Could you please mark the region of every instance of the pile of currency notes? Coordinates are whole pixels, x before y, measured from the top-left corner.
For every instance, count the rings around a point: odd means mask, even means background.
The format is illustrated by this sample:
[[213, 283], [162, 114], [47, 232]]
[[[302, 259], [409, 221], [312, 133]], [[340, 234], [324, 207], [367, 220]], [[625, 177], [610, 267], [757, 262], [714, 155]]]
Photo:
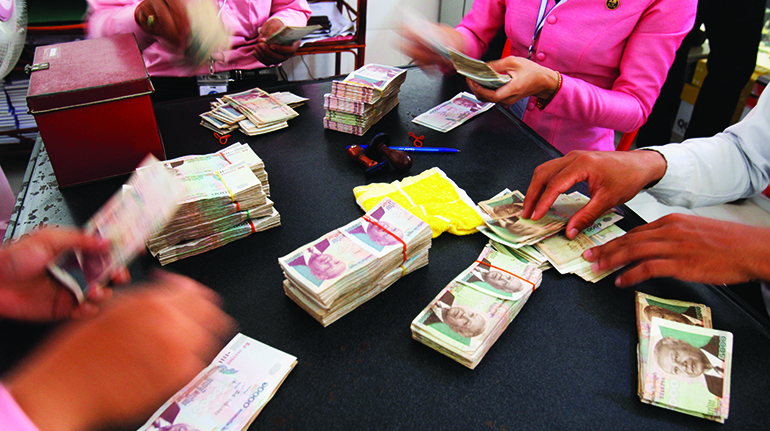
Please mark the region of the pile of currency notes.
[[492, 108], [496, 104], [482, 102], [477, 99], [473, 94], [465, 92], [461, 92], [450, 100], [443, 103], [418, 116], [412, 120], [414, 123], [422, 125], [441, 132], [447, 132], [462, 124], [471, 118]]
[[216, 153], [197, 156], [185, 156], [163, 162], [186, 185], [186, 193], [181, 197], [179, 209], [172, 220], [159, 232], [148, 240], [146, 244], [150, 251], [163, 265], [213, 249], [256, 232], [266, 230], [280, 225], [280, 216], [269, 198], [269, 186], [263, 162], [248, 145], [236, 143]]
[[138, 431], [163, 430], [230, 430], [237, 431], [247, 429], [278, 389], [297, 363], [297, 358], [242, 334], [237, 334], [204, 370], [160, 407]]
[[428, 263], [428, 252], [432, 242], [432, 232], [430, 226], [390, 199], [385, 198], [363, 216], [335, 230], [279, 259], [279, 263], [285, 275], [284, 288], [286, 294], [323, 325], [327, 326], [386, 289], [397, 280]]
[[351, 73], [342, 81], [333, 81], [331, 93], [324, 95], [324, 106], [326, 113], [323, 122], [325, 128], [335, 130], [360, 136], [366, 133], [372, 125], [376, 123], [386, 114], [398, 104], [398, 94], [406, 76], [406, 70], [393, 67], [374, 64], [368, 64]]
[[450, 282], [426, 308], [412, 321], [411, 328], [413, 338], [470, 368], [475, 368], [490, 348], [520, 311], [533, 292], [541, 284], [542, 272], [534, 265], [528, 264], [500, 253], [487, 245], [474, 263]]
[[257, 87], [245, 92], [225, 96], [212, 102], [210, 111], [201, 114], [201, 125], [220, 134], [226, 134], [238, 129], [246, 135], [251, 136], [263, 134], [288, 127], [288, 120], [298, 115], [293, 108], [304, 104], [308, 99], [286, 92], [267, 93]]
[[597, 282], [616, 270], [614, 269], [598, 273], [593, 272], [591, 264], [582, 257], [582, 253], [589, 248], [604, 244], [624, 234], [623, 230], [614, 224], [623, 217], [617, 211], [611, 210], [599, 218], [594, 225], [584, 230], [573, 240], [568, 240], [563, 230], [569, 218], [588, 203], [589, 199], [578, 192], [560, 195], [544, 217], [536, 221], [523, 219], [519, 217], [523, 207], [524, 195], [517, 191], [504, 190], [496, 197], [479, 203], [485, 224], [478, 229], [493, 241], [496, 249], [537, 265], [542, 269], [547, 269], [546, 261], [562, 274], [573, 273], [588, 281]]
[[702, 304], [659, 298], [636, 291], [636, 304], [637, 326], [639, 336], [638, 357], [639, 384], [638, 391], [640, 399], [646, 403], [723, 423], [729, 414], [732, 358], [732, 336], [730, 332], [713, 329], [710, 308]]

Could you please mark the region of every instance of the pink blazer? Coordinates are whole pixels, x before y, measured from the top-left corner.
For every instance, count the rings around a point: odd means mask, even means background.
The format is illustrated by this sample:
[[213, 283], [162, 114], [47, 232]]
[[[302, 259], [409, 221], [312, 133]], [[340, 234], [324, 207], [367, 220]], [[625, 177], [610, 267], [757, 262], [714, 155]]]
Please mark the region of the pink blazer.
[[[221, 12], [224, 25], [232, 32], [231, 42], [232, 48], [222, 53], [215, 65], [215, 72], [238, 69], [251, 69], [266, 67], [252, 55], [259, 27], [271, 17], [279, 18], [286, 26], [304, 26], [311, 13], [307, 0], [258, 0], [228, 0]], [[190, 70], [179, 66], [182, 61], [182, 53], [151, 35], [143, 31], [134, 21], [134, 11], [141, 0], [88, 0], [89, 8], [87, 23], [89, 37], [101, 37], [124, 33], [134, 33], [139, 43], [149, 74], [153, 76], [190, 76], [209, 73], [209, 66], [205, 65], [198, 71]], [[219, 0], [220, 5], [224, 2]]]
[[[619, 0], [617, 8], [611, 10], [607, 5], [611, 0], [562, 0], [560, 5], [546, 19], [533, 50], [532, 60], [563, 74], [562, 89], [542, 111], [535, 107], [535, 98], [529, 101], [523, 121], [565, 154], [572, 150], [614, 150], [614, 130], [627, 133], [643, 125], [653, 106], [680, 44], [693, 25], [696, 12], [697, 0]], [[456, 28], [464, 37], [466, 54], [479, 58], [500, 26], [505, 24], [505, 31], [510, 41], [513, 55], [526, 57], [536, 25], [540, 0], [475, 0], [472, 9]], [[554, 0], [548, 0], [547, 11], [554, 7]]]

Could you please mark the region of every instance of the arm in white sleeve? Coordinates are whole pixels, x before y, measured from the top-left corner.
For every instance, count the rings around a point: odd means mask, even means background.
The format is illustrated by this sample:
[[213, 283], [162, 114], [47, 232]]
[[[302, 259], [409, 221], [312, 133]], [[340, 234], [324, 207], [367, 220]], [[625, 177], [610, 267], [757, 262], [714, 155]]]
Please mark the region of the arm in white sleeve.
[[664, 204], [691, 207], [714, 205], [752, 196], [761, 192], [770, 184], [770, 94], [764, 92], [756, 106], [745, 119], [713, 137], [689, 139], [681, 144], [673, 144], [657, 147], [650, 147], [664, 156], [668, 165], [666, 173], [660, 181], [648, 191]]

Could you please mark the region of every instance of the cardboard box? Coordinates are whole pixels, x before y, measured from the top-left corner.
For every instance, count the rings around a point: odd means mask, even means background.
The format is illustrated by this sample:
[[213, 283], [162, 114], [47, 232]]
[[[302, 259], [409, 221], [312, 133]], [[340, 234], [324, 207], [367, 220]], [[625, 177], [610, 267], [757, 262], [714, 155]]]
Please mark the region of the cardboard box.
[[153, 89], [134, 35], [125, 34], [114, 36], [38, 47], [35, 52], [27, 101], [30, 112], [34, 115], [60, 188], [132, 172], [147, 154], [151, 153], [161, 160], [165, 160], [165, 154], [149, 95]]

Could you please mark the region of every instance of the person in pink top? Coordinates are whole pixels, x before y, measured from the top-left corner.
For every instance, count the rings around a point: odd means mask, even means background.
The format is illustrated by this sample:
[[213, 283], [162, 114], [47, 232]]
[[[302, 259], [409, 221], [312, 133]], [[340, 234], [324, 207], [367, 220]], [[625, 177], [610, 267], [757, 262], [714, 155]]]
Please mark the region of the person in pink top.
[[[238, 71], [237, 76], [241, 76], [243, 71], [251, 71], [279, 64], [294, 55], [299, 46], [299, 42], [286, 46], [265, 43], [265, 39], [284, 26], [305, 26], [311, 13], [307, 0], [216, 0], [224, 25], [231, 34], [229, 49], [213, 53], [213, 63], [203, 65], [196, 71], [184, 66], [184, 51], [189, 40], [189, 23], [184, 0], [88, 0], [89, 7], [87, 21], [88, 36], [93, 38], [125, 33], [135, 33], [150, 77], [189, 77], [199, 75], [208, 75], [211, 71], [218, 72]], [[164, 81], [153, 79], [153, 83]], [[183, 82], [177, 81], [164, 80], [168, 82]]]
[[[40, 323], [63, 322], [40, 346], [0, 379], [0, 431], [85, 431], [111, 428], [120, 429], [140, 424], [207, 365], [235, 330], [235, 321], [221, 309], [219, 297], [212, 291], [189, 278], [159, 271], [148, 281], [112, 295], [111, 289], [95, 286], [86, 302], [79, 304], [67, 290], [46, 273], [46, 265], [64, 251], [75, 248], [97, 253], [110, 247], [105, 240], [89, 236], [78, 230], [60, 228], [38, 231], [0, 249], [0, 318]], [[114, 279], [120, 282], [128, 282], [127, 271]]]
[[[513, 105], [521, 108], [523, 121], [563, 153], [573, 150], [614, 150], [614, 131], [630, 132], [643, 125], [658, 95], [679, 45], [694, 23], [697, 0], [522, 0], [475, 0], [471, 10], [454, 29], [447, 26], [434, 26], [433, 33], [442, 44], [479, 59], [498, 29], [503, 26], [511, 47], [511, 56], [489, 63], [494, 70], [512, 77], [510, 82], [496, 90], [487, 89], [468, 79], [471, 90], [482, 100]], [[421, 65], [440, 64], [451, 69], [451, 65], [414, 33], [407, 32], [404, 52]]]

